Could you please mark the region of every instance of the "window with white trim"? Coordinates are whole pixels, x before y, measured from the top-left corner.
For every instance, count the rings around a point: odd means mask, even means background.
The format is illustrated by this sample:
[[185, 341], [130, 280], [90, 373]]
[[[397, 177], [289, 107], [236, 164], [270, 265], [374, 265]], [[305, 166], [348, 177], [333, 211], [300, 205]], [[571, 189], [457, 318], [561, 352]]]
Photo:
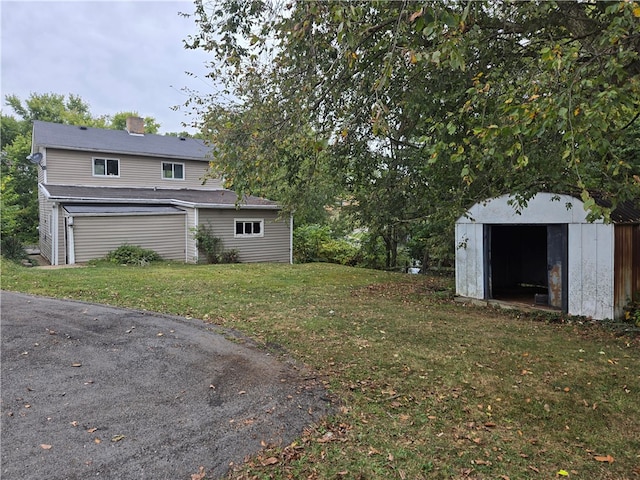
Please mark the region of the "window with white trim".
[[235, 219], [235, 237], [262, 237], [264, 234], [264, 230], [263, 226], [264, 224], [264, 219]]
[[104, 158], [93, 158], [93, 176], [107, 176], [118, 177], [120, 176], [119, 165], [120, 159]]
[[162, 179], [185, 180], [185, 165], [182, 163], [162, 162]]

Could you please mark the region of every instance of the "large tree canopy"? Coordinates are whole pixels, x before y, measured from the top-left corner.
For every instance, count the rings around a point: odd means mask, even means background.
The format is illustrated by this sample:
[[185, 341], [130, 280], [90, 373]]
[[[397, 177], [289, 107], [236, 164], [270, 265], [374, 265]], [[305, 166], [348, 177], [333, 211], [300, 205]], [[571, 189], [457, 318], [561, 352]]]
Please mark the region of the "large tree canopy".
[[[299, 135], [332, 148], [327, 158], [335, 175], [362, 187], [393, 167], [398, 175], [410, 177], [413, 188], [436, 191], [425, 194], [429, 202], [450, 196], [448, 207], [458, 212], [475, 201], [506, 191], [520, 195], [525, 200], [539, 189], [580, 193], [592, 208], [591, 194], [603, 195], [614, 202], [638, 196], [638, 160], [627, 148], [638, 139], [638, 113], [640, 109], [640, 5], [636, 2], [523, 2], [293, 1], [285, 5], [269, 1], [223, 0], [195, 2], [199, 34], [187, 40], [188, 46], [211, 50], [219, 67], [211, 74], [219, 81], [226, 78], [230, 93], [238, 100], [233, 106], [228, 100], [198, 99], [203, 119], [220, 144], [231, 134], [245, 139], [219, 153], [217, 165], [233, 183], [259, 190], [271, 171], [299, 175], [317, 174], [317, 170], [300, 168], [305, 159], [277, 159], [274, 144]], [[296, 148], [306, 148], [298, 137]]]

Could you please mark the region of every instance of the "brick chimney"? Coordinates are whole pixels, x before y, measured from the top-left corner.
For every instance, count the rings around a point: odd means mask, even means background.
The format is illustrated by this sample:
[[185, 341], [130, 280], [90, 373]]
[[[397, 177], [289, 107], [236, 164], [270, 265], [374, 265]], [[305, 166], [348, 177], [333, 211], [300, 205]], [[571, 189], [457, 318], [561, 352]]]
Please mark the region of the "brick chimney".
[[144, 120], [139, 117], [127, 117], [126, 122], [126, 129], [129, 134], [144, 135]]

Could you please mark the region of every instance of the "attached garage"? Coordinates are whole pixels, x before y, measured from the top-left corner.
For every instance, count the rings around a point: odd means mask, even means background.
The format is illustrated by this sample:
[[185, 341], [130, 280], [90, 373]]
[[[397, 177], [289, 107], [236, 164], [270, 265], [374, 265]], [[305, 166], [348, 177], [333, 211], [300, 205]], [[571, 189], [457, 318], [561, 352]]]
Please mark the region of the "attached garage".
[[547, 193], [538, 193], [522, 209], [516, 209], [514, 199], [507, 195], [476, 204], [456, 221], [456, 291], [459, 296], [476, 299], [510, 301], [553, 308], [566, 313], [598, 319], [619, 318], [627, 302], [637, 297], [640, 286], [640, 212], [634, 206], [624, 205], [612, 213], [612, 223], [589, 222], [582, 201], [572, 196]]
[[66, 263], [71, 264], [104, 257], [107, 253], [124, 244], [134, 245], [157, 252], [164, 259], [171, 260], [186, 261], [186, 211], [172, 206], [128, 205], [64, 205], [64, 223], [65, 229]]

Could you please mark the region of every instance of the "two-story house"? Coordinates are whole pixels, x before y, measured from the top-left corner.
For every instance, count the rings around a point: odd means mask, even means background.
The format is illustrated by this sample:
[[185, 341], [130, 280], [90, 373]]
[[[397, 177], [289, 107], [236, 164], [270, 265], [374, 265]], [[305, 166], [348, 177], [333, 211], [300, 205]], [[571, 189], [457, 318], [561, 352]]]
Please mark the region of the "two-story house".
[[142, 119], [131, 116], [127, 121], [127, 129], [121, 131], [34, 121], [31, 156], [39, 160], [38, 172], [39, 192], [39, 232], [41, 253], [53, 265], [74, 264], [102, 257], [123, 244], [136, 245], [156, 251], [165, 259], [196, 263], [199, 255], [193, 235], [194, 228], [200, 225], [209, 227], [215, 236], [221, 238], [224, 250], [237, 250], [240, 262], [292, 262], [292, 219], [281, 217], [281, 208], [277, 203], [258, 197], [248, 196], [240, 200], [234, 192], [223, 188], [220, 180], [202, 181], [208, 169], [211, 149], [197, 139], [145, 134]]

